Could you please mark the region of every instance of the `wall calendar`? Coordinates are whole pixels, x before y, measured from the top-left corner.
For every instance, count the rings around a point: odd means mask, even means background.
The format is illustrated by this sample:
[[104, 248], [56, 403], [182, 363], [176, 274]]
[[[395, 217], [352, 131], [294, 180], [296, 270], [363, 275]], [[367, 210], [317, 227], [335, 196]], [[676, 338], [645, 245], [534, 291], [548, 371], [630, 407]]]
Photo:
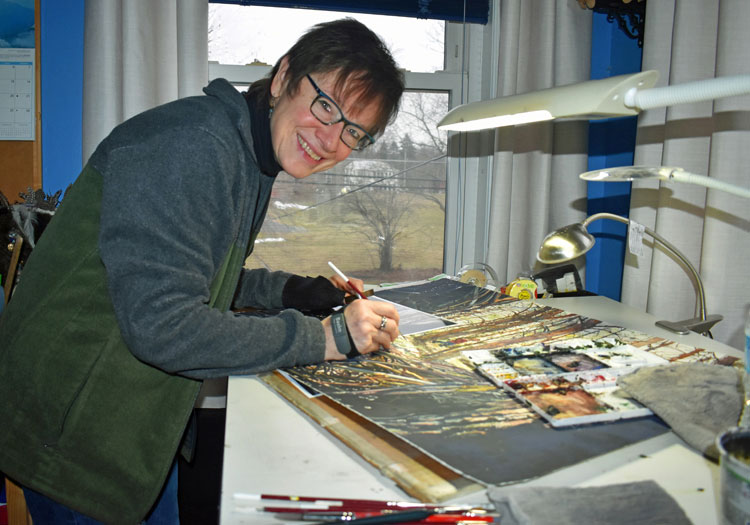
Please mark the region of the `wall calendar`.
[[35, 49], [17, 48], [0, 48], [0, 140], [35, 140], [35, 99], [34, 58]]

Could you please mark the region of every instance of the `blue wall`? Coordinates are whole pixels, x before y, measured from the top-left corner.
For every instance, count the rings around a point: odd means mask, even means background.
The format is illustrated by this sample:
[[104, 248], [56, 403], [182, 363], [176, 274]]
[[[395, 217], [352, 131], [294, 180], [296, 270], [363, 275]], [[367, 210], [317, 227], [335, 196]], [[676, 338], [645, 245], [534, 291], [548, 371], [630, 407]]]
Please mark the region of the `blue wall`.
[[[610, 220], [600, 220], [591, 224], [589, 230], [596, 239], [596, 243], [586, 256], [586, 290], [617, 300], [620, 299], [627, 230], [626, 225]], [[635, 40], [630, 38], [619, 29], [616, 22], [608, 22], [605, 14], [593, 13], [591, 79], [597, 79], [641, 71], [642, 51]], [[637, 117], [629, 117], [589, 122], [589, 156], [588, 169], [592, 170], [615, 166], [632, 165], [637, 123]], [[620, 183], [589, 182], [588, 187], [588, 215], [601, 212], [608, 212], [627, 217], [629, 212], [630, 196], [630, 182]]]
[[44, 192], [51, 193], [65, 189], [76, 178], [82, 167], [82, 114], [83, 68], [84, 0], [41, 0], [40, 24], [41, 52], [41, 119], [42, 141], [42, 181]]

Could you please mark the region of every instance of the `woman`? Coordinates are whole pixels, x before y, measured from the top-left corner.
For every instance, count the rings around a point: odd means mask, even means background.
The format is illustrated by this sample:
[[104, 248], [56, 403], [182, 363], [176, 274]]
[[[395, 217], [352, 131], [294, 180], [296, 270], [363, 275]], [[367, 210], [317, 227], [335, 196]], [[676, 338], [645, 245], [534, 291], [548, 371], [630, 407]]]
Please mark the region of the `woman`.
[[[268, 78], [255, 83], [243, 97], [225, 80], [212, 81], [203, 96], [184, 99], [149, 110], [119, 125], [97, 148], [36, 247], [13, 298], [0, 319], [0, 384], [2, 433], [0, 437], [0, 470], [23, 485], [35, 522], [50, 523], [55, 512], [75, 512], [108, 522], [176, 522], [176, 499], [173, 464], [179, 445], [189, 452], [191, 440], [182, 438], [202, 379], [340, 359], [388, 347], [397, 334], [398, 316], [394, 308], [381, 302], [359, 300], [322, 321], [293, 310], [341, 305], [346, 285], [339, 277], [310, 279], [284, 273], [241, 269], [264, 220], [274, 179], [280, 169], [299, 179], [329, 168], [371, 143], [395, 114], [403, 89], [403, 77], [380, 39], [360, 23], [347, 19], [314, 26], [278, 61]], [[230, 307], [290, 308], [270, 319], [238, 316], [226, 311]]]

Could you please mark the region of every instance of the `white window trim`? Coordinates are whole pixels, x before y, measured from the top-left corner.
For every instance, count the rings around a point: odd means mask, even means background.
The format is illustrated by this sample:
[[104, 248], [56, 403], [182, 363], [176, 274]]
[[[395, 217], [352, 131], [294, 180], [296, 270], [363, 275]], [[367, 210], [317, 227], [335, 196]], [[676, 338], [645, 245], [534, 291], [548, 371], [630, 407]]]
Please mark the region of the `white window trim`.
[[[461, 78], [461, 73], [438, 72], [434, 73], [423, 73], [405, 72], [405, 78], [407, 90], [424, 91], [449, 91], [452, 108], [453, 100], [460, 100]], [[266, 76], [273, 67], [264, 65], [227, 65], [209, 61], [209, 81], [219, 78], [224, 78], [235, 84], [249, 85]]]
[[[448, 145], [449, 159], [448, 178], [446, 186], [446, 211], [444, 263], [444, 272], [455, 276], [463, 266], [486, 261], [490, 242], [489, 235], [489, 223], [491, 206], [494, 145], [495, 134], [493, 130], [479, 132], [463, 133], [450, 132]], [[499, 50], [499, 22], [494, 20], [496, 10], [491, 3], [490, 23], [486, 25], [453, 23], [446, 24], [446, 69], [462, 72], [463, 86], [459, 96], [452, 99], [451, 107], [493, 97], [497, 83], [497, 61]]]

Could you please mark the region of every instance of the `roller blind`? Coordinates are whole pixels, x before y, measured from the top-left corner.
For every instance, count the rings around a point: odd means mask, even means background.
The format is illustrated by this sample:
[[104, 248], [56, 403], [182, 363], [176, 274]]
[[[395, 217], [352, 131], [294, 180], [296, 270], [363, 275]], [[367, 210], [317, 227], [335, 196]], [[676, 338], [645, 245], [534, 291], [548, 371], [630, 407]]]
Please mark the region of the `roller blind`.
[[484, 24], [488, 23], [489, 7], [489, 0], [467, 0], [463, 2], [459, 0], [380, 0], [369, 2], [363, 2], [359, 0], [208, 0], [212, 3], [217, 3], [256, 6], [298, 8], [302, 8], [372, 14], [399, 16], [427, 19], [433, 19]]

